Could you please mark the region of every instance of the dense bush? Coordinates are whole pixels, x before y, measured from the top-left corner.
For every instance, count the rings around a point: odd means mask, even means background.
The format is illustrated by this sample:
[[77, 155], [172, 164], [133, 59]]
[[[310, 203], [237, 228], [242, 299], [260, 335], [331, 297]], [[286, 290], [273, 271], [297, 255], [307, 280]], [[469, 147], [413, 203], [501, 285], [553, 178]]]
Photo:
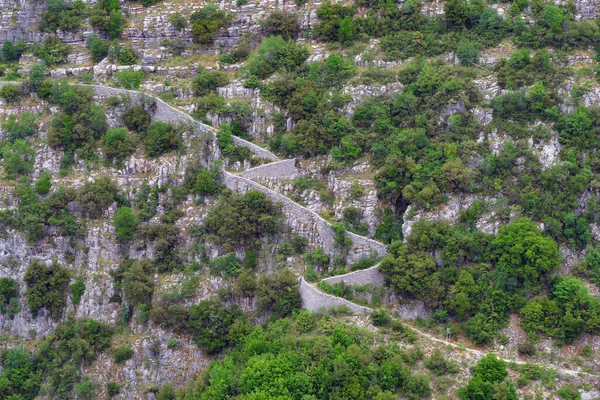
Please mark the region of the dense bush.
[[151, 157], [157, 157], [171, 151], [179, 149], [182, 144], [182, 141], [180, 135], [179, 128], [173, 126], [160, 121], [156, 121], [149, 126], [147, 132], [144, 136], [144, 142], [147, 155]]
[[46, 2], [47, 10], [41, 13], [41, 17], [40, 30], [55, 31], [59, 29], [64, 31], [68, 31], [78, 29], [87, 15], [88, 15], [88, 8], [82, 0], [76, 0], [71, 3], [69, 3], [64, 0], [49, 0]]
[[2, 122], [0, 126], [6, 135], [8, 135], [8, 140], [12, 142], [18, 139], [25, 139], [37, 133], [38, 127], [36, 115], [31, 112], [23, 112], [18, 117], [14, 114], [9, 115], [6, 121]]
[[141, 83], [144, 76], [144, 72], [140, 70], [141, 71], [135, 71], [131, 69], [127, 69], [125, 70], [119, 71], [115, 73], [116, 78], [119, 86], [128, 89], [138, 89]]
[[254, 75], [260, 78], [264, 78], [278, 71], [293, 71], [303, 64], [309, 54], [307, 49], [303, 46], [299, 45], [292, 41], [286, 41], [280, 36], [273, 36], [263, 40], [257, 50], [251, 54], [247, 62], [244, 70], [247, 75]]
[[18, 300], [19, 298], [19, 288], [18, 284], [14, 279], [6, 277], [2, 277], [0, 280], [0, 313], [7, 314], [10, 319], [13, 319], [15, 314], [20, 311], [21, 308]]
[[129, 45], [122, 48], [119, 53], [118, 59], [120, 64], [123, 65], [133, 65], [137, 63], [138, 62], [138, 58], [135, 54], [131, 46], [130, 47]]
[[6, 178], [11, 179], [15, 179], [23, 175], [27, 176], [30, 173], [33, 166], [35, 153], [26, 140], [22, 139], [18, 139], [13, 143], [5, 143], [1, 150], [3, 165]]
[[188, 327], [194, 337], [194, 341], [205, 350], [209, 355], [220, 351], [230, 343], [232, 338], [230, 331], [238, 321], [243, 321], [243, 313], [235, 305], [229, 308], [224, 307], [218, 300], [202, 300], [199, 304], [191, 306], [189, 310], [188, 321]]
[[43, 378], [45, 391], [60, 399], [73, 398], [73, 387], [80, 379], [80, 366], [88, 365], [96, 358], [98, 354], [109, 348], [114, 330], [109, 326], [91, 319], [76, 320], [68, 319], [59, 324], [53, 332], [39, 341], [36, 347], [35, 359], [36, 373]]
[[119, 347], [114, 350], [114, 361], [116, 364], [120, 364], [132, 358], [134, 354], [134, 350], [128, 347]]
[[96, 219], [101, 217], [106, 208], [112, 205], [117, 199], [119, 189], [115, 183], [108, 177], [100, 177], [92, 182], [87, 182], [77, 191], [77, 200], [82, 211], [86, 215], [91, 218]]
[[123, 14], [119, 11], [120, 7], [120, 4], [118, 0], [99, 0], [92, 9], [90, 13], [90, 22], [92, 26], [101, 31], [106, 33], [111, 39], [120, 38], [124, 27], [125, 27], [125, 20]]
[[229, 83], [229, 79], [226, 73], [219, 71], [210, 71], [203, 69], [201, 69], [198, 74], [193, 78], [192, 83], [192, 89], [193, 93], [197, 96], [204, 96], [214, 91], [219, 87], [225, 86]]
[[43, 261], [34, 260], [28, 267], [24, 277], [27, 287], [25, 294], [30, 310], [35, 318], [40, 310], [45, 307], [52, 317], [57, 319], [61, 316], [66, 305], [68, 290], [68, 284], [70, 280], [70, 274], [67, 269], [59, 265], [56, 260], [48, 267]]
[[192, 29], [192, 36], [195, 42], [206, 45], [211, 43], [215, 35], [219, 33], [222, 29], [231, 23], [232, 18], [225, 10], [220, 10], [216, 4], [208, 4], [201, 9], [193, 12], [190, 17], [190, 21]]
[[504, 361], [500, 360], [493, 354], [489, 354], [480, 360], [476, 366], [474, 372], [473, 377], [468, 383], [467, 387], [459, 389], [459, 395], [461, 399], [465, 400], [486, 399], [490, 400], [496, 398], [498, 392], [504, 392], [504, 398], [508, 400], [518, 400], [516, 389], [513, 383], [505, 380], [508, 374]]
[[[331, 317], [316, 316], [312, 324], [304, 324], [301, 330], [289, 319], [282, 319], [267, 325], [257, 327], [243, 335], [237, 347], [229, 351], [223, 360], [212, 362], [206, 374], [202, 376], [200, 381], [189, 386], [182, 397], [193, 399], [227, 397], [234, 393], [251, 398], [307, 398], [316, 399], [329, 398], [333, 393], [336, 397], [358, 399], [371, 397], [378, 400], [393, 399], [400, 394], [407, 398], [425, 398], [431, 395], [428, 378], [421, 375], [413, 375], [403, 356], [400, 346], [396, 344], [373, 346], [372, 335], [363, 328], [336, 323]], [[306, 319], [306, 314], [300, 313], [298, 318]]]
[[48, 136], [48, 143], [53, 147], [62, 147], [66, 152], [62, 162], [72, 159], [68, 162], [73, 162], [72, 158], [76, 152], [81, 158], [90, 158], [95, 149], [95, 141], [101, 138], [106, 132], [108, 128], [105, 110], [100, 106], [93, 103], [93, 90], [87, 87], [71, 86], [66, 83], [52, 85], [51, 96], [53, 101], [59, 104], [61, 110], [51, 121]]
[[131, 135], [129, 135], [126, 128], [113, 128], [108, 130], [102, 140], [102, 149], [108, 160], [113, 161], [119, 164], [134, 153], [136, 149], [136, 139]]
[[112, 222], [115, 227], [115, 236], [119, 239], [126, 241], [133, 239], [135, 230], [139, 222], [129, 207], [120, 207], [115, 214]]
[[128, 129], [141, 134], [145, 134], [147, 130], [151, 123], [151, 117], [145, 110], [143, 105], [136, 105], [123, 112], [121, 116], [123, 122], [127, 127]]
[[4, 84], [0, 89], [0, 98], [4, 99], [8, 103], [14, 103], [18, 102], [21, 97], [21, 89], [18, 85], [10, 84]]
[[22, 41], [14, 42], [7, 40], [3, 42], [1, 50], [2, 52], [2, 56], [0, 60], [7, 62], [14, 62], [19, 61], [20, 57], [26, 50], [28, 46]]
[[104, 59], [108, 54], [108, 47], [107, 43], [98, 36], [92, 33], [86, 40], [86, 47], [90, 50], [92, 62], [98, 63]]
[[255, 241], [266, 235], [273, 234], [278, 231], [281, 213], [280, 206], [274, 203], [262, 192], [253, 190], [243, 195], [227, 194], [215, 208], [211, 209], [205, 219], [203, 227], [204, 231], [212, 237], [214, 241], [228, 249], [234, 249], [243, 246], [253, 246]]
[[284, 11], [275, 10], [269, 14], [265, 20], [261, 24], [264, 31], [269, 34], [275, 36], [280, 36], [286, 40], [294, 39], [297, 35], [300, 28], [298, 20], [300, 19], [297, 14]]
[[34, 53], [43, 60], [46, 65], [51, 66], [67, 63], [67, 57], [71, 52], [71, 46], [63, 42], [56, 36], [48, 35], [42, 44], [36, 44], [34, 47]]

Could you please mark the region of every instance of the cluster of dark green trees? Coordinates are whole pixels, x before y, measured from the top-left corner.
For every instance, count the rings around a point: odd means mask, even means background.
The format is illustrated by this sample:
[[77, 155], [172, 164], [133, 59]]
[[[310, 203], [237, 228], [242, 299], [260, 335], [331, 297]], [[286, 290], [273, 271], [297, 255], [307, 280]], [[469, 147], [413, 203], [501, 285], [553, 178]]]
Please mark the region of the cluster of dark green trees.
[[37, 397], [43, 387], [44, 394], [59, 399], [69, 399], [73, 397], [75, 391], [85, 389], [85, 386], [77, 387], [81, 379], [80, 367], [94, 361], [99, 353], [109, 348], [114, 331], [112, 327], [94, 320], [66, 320], [58, 325], [54, 332], [39, 341], [33, 355], [19, 348], [8, 350], [2, 354], [2, 363], [3, 369], [0, 375], [0, 397], [15, 400], [31, 400]]
[[[431, 395], [429, 376], [411, 373], [411, 365], [423, 358], [422, 352], [402, 349], [396, 344], [374, 346], [373, 334], [366, 329], [345, 325], [327, 316], [316, 316], [303, 311], [290, 318], [284, 318], [265, 326], [246, 331], [237, 341], [237, 346], [229, 352], [223, 360], [213, 362], [201, 376], [199, 381], [178, 393], [172, 392], [171, 399], [251, 398], [256, 399], [326, 399], [334, 397], [341, 399], [371, 399], [384, 400], [397, 398], [398, 394], [411, 398], [425, 398]], [[441, 375], [448, 372], [440, 370]]]
[[497, 235], [486, 234], [464, 226], [453, 226], [440, 222], [435, 223], [423, 222], [416, 223], [406, 245], [396, 241], [390, 248], [390, 254], [383, 259], [380, 269], [385, 275], [390, 286], [403, 297], [420, 299], [437, 311], [433, 318], [444, 323], [450, 314], [458, 321], [465, 321], [462, 325], [467, 335], [477, 344], [489, 343], [505, 325], [510, 313], [520, 313], [522, 326], [532, 341], [537, 341], [539, 332], [569, 343], [584, 332], [595, 333], [600, 327], [600, 301], [592, 296], [583, 282], [576, 278], [555, 276], [561, 260], [556, 241], [543, 234], [535, 224], [524, 218], [500, 229]]

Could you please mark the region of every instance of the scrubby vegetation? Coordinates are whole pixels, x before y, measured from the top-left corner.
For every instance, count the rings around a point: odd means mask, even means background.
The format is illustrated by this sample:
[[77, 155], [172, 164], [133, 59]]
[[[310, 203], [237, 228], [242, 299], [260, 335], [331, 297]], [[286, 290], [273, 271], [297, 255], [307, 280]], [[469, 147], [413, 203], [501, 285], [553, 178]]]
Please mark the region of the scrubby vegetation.
[[[160, 399], [344, 399], [451, 398], [493, 400], [552, 398], [576, 399], [593, 390], [594, 351], [600, 329], [599, 138], [600, 31], [593, 6], [563, 2], [516, 0], [505, 4], [478, 0], [321, 2], [317, 7], [300, 0], [281, 9], [263, 10], [263, 3], [160, 4], [160, 0], [135, 2], [47, 0], [39, 9], [39, 24], [21, 28], [20, 8], [11, 9], [9, 39], [23, 28], [23, 40], [5, 40], [0, 47], [1, 104], [0, 317], [6, 332], [0, 357], [0, 399], [133, 397], [146, 395]], [[349, 307], [330, 308], [329, 315], [300, 311], [299, 276], [321, 291], [364, 306], [370, 315], [350, 318]], [[264, 189], [255, 191], [243, 177], [247, 168], [272, 161], [239, 144], [238, 136], [285, 158], [295, 158], [298, 171], [291, 176], [250, 178]], [[141, 91], [155, 96], [215, 128], [214, 135], [203, 124], [180, 125], [179, 113], [165, 115], [165, 104], [148, 95], [103, 97], [79, 82]], [[319, 279], [372, 267], [378, 263], [386, 285], [326, 283]], [[290, 202], [282, 206], [268, 188], [319, 214], [332, 229], [288, 218]], [[211, 360], [195, 381], [175, 372], [174, 360], [197, 360]], [[363, 248], [356, 234], [388, 244], [385, 258]], [[161, 387], [146, 384], [148, 375], [163, 383], [162, 369], [189, 382], [183, 389], [180, 379]], [[454, 343], [433, 349], [417, 329]], [[123, 381], [123, 368], [143, 369], [136, 384]], [[549, 366], [582, 371], [569, 381]], [[463, 346], [477, 347], [482, 356], [477, 362]], [[487, 353], [527, 362], [513, 365]], [[76, 318], [92, 314], [108, 324]], [[397, 315], [416, 316], [406, 327]], [[241, 194], [225, 188], [235, 179]]]

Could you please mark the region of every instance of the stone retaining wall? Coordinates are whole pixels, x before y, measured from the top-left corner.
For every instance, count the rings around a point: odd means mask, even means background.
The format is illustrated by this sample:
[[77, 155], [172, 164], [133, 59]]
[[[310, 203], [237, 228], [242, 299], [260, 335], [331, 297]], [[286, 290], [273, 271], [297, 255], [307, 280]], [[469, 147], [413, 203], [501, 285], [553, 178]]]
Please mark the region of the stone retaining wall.
[[233, 136], [234, 145], [237, 146], [247, 147], [249, 149], [257, 156], [263, 158], [275, 160], [279, 160], [279, 158], [271, 152], [263, 148], [243, 139], [236, 136]]
[[383, 274], [379, 270], [379, 264], [367, 269], [355, 271], [345, 274], [331, 277], [323, 279], [322, 281], [328, 284], [332, 284], [340, 282], [343, 282], [347, 285], [361, 285], [372, 284], [376, 286], [383, 286], [385, 282]]
[[[282, 203], [283, 212], [287, 219], [287, 223], [291, 228], [294, 233], [304, 236], [308, 239], [310, 245], [314, 247], [321, 247], [326, 254], [333, 254], [337, 252], [332, 225], [317, 214], [298, 204], [284, 195], [269, 189], [255, 182], [243, 177], [234, 175], [226, 171], [223, 171], [223, 183], [230, 189], [237, 192], [244, 193], [250, 190], [258, 190], [264, 193], [273, 201]], [[347, 263], [352, 263], [357, 261], [366, 256], [372, 256], [374, 252], [379, 256], [384, 256], [387, 252], [387, 247], [381, 243], [364, 237], [347, 232], [347, 234], [352, 240], [352, 244], [348, 252]]]
[[271, 177], [278, 178], [293, 178], [297, 174], [296, 161], [295, 159], [289, 159], [267, 164], [265, 164], [245, 171], [242, 176], [247, 179]]
[[308, 283], [301, 277], [299, 281], [299, 288], [301, 300], [302, 300], [301, 307], [312, 312], [322, 310], [326, 311], [333, 307], [338, 307], [342, 306], [347, 307], [356, 314], [369, 314], [373, 311], [370, 308], [358, 305], [345, 299], [321, 292], [316, 288]]

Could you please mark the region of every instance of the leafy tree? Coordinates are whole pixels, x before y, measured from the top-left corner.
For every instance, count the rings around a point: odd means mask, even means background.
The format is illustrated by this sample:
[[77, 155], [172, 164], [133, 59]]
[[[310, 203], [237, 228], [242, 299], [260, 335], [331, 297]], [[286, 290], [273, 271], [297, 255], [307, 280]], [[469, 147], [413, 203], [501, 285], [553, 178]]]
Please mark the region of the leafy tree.
[[241, 317], [241, 312], [235, 305], [228, 309], [216, 300], [203, 300], [198, 304], [190, 307], [188, 317], [188, 326], [194, 337], [195, 342], [205, 350], [209, 354], [213, 354], [220, 351], [229, 344], [229, 331], [236, 318]]
[[44, 81], [46, 77], [46, 66], [41, 63], [37, 63], [32, 65], [29, 71], [29, 85], [32, 90], [36, 92], [41, 88]]
[[380, 270], [385, 276], [387, 284], [389, 284], [395, 292], [403, 296], [411, 297], [415, 297], [422, 300], [431, 305], [435, 305], [439, 303], [444, 290], [437, 273], [437, 269], [434, 257], [422, 252], [409, 252], [407, 247], [398, 242], [394, 242], [390, 248], [389, 254], [380, 262]]
[[271, 275], [262, 275], [259, 279], [257, 289], [257, 298], [259, 309], [264, 312], [269, 312], [273, 315], [279, 318], [290, 315], [293, 311], [300, 307], [301, 300], [298, 288], [297, 278], [289, 269], [282, 269]]
[[192, 90], [196, 96], [204, 96], [214, 91], [219, 87], [225, 86], [229, 83], [229, 79], [226, 73], [219, 71], [209, 71], [202, 68], [196, 76], [192, 81]]
[[52, 175], [49, 171], [45, 171], [40, 174], [40, 178], [38, 180], [35, 185], [35, 189], [36, 193], [43, 195], [48, 194], [52, 185], [51, 181]]
[[14, 41], [5, 40], [2, 45], [2, 59], [7, 62], [16, 62], [20, 60], [21, 54], [25, 52], [26, 46], [23, 42], [17, 42], [16, 45]]
[[113, 128], [108, 130], [102, 141], [102, 148], [108, 160], [112, 160], [121, 163], [126, 158], [132, 155], [136, 149], [136, 143], [135, 138], [128, 134], [126, 128]]
[[42, 261], [34, 260], [28, 267], [24, 277], [27, 287], [25, 294], [27, 298], [29, 307], [34, 317], [36, 317], [40, 309], [47, 308], [53, 318], [57, 319], [61, 316], [66, 304], [68, 284], [70, 280], [70, 274], [68, 270], [60, 265], [55, 261], [48, 267]]
[[137, 63], [138, 59], [133, 50], [132, 47], [128, 45], [122, 48], [119, 54], [119, 63], [122, 65], [133, 65]]
[[92, 62], [98, 63], [104, 59], [108, 54], [108, 46], [105, 41], [98, 36], [92, 33], [86, 40], [86, 47], [90, 50]]
[[309, 53], [305, 47], [292, 41], [286, 41], [280, 36], [273, 36], [264, 39], [261, 43], [256, 51], [251, 54], [246, 64], [245, 71], [245, 75], [254, 75], [260, 78], [265, 78], [277, 71], [293, 71], [303, 64], [308, 57]]
[[9, 115], [7, 120], [0, 125], [2, 129], [8, 136], [9, 141], [13, 142], [19, 139], [25, 139], [37, 133], [38, 129], [37, 118], [34, 113], [26, 111], [20, 114], [17, 120], [17, 115], [13, 114]]
[[297, 14], [285, 11], [273, 10], [261, 24], [264, 31], [270, 35], [275, 36], [280, 36], [286, 40], [294, 39], [297, 35], [300, 27]]
[[136, 260], [126, 265], [125, 270], [122, 274], [122, 286], [124, 295], [130, 306], [134, 308], [141, 304], [151, 304], [152, 298], [154, 291], [154, 279], [152, 273], [154, 269], [152, 263], [148, 260]]
[[216, 4], [208, 4], [201, 9], [193, 12], [190, 17], [190, 21], [192, 28], [192, 35], [195, 42], [202, 44], [210, 44], [212, 41], [214, 36], [218, 33], [225, 27], [231, 23], [232, 18], [228, 13], [223, 10], [220, 10]]
[[34, 54], [38, 55], [44, 62], [48, 66], [52, 66], [67, 63], [67, 57], [71, 52], [71, 46], [63, 42], [56, 36], [48, 35], [42, 44], [36, 44], [34, 47]]
[[178, 12], [174, 12], [176, 13], [172, 13], [169, 17], [169, 22], [173, 24], [174, 25], [176, 29], [180, 30], [186, 27], [187, 22], [183, 15]]
[[114, 360], [116, 364], [120, 364], [132, 358], [134, 354], [134, 350], [128, 347], [119, 347], [114, 350]]
[[18, 102], [21, 97], [21, 90], [19, 86], [12, 84], [5, 84], [0, 87], [0, 97], [8, 103], [14, 103]]
[[523, 289], [527, 293], [537, 293], [549, 279], [551, 275], [560, 265], [560, 256], [556, 242], [549, 237], [545, 237], [536, 225], [528, 219], [522, 219], [513, 222], [507, 226], [501, 228], [491, 244], [493, 249], [493, 258], [496, 262], [498, 275], [503, 281], [497, 283], [503, 286], [508, 291], [512, 289]]
[[121, 116], [122, 120], [129, 130], [133, 131], [137, 133], [145, 134], [147, 130], [151, 123], [151, 117], [144, 109], [143, 105], [136, 105], [124, 111]]
[[144, 76], [144, 72], [140, 70], [141, 71], [136, 71], [130, 69], [119, 71], [115, 73], [119, 86], [120, 86], [126, 89], [138, 89]]
[[117, 185], [108, 177], [99, 177], [93, 182], [87, 182], [77, 191], [77, 199], [82, 211], [91, 218], [96, 219], [101, 217], [104, 210], [114, 203], [117, 199], [118, 189]]
[[279, 206], [268, 199], [264, 193], [252, 189], [244, 195], [226, 195], [219, 204], [209, 212], [205, 219], [203, 228], [206, 233], [211, 234], [217, 243], [231, 249], [241, 246], [248, 246], [265, 235], [276, 233], [279, 226], [281, 212]]
[[113, 224], [115, 227], [115, 236], [119, 239], [126, 241], [133, 239], [135, 230], [139, 222], [132, 212], [131, 208], [127, 207], [120, 207], [115, 214], [113, 218]]
[[2, 155], [5, 174], [8, 179], [15, 179], [22, 175], [27, 175], [30, 173], [33, 166], [35, 153], [26, 140], [22, 139], [18, 139], [13, 143], [6, 143], [2, 150]]
[[175, 150], [179, 148], [182, 142], [177, 129], [170, 125], [160, 121], [156, 121], [150, 125], [144, 139], [144, 143], [146, 147], [146, 153], [151, 157], [157, 157], [167, 152]]

